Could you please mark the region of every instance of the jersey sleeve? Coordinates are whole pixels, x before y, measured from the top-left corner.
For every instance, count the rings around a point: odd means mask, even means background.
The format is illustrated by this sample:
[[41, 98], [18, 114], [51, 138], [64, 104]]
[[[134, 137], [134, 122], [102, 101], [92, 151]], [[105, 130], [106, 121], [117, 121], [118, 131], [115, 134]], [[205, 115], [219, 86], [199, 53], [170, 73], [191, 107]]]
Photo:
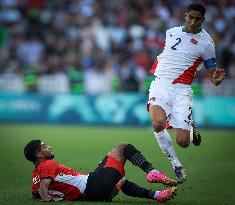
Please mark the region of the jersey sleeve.
[[169, 29], [166, 31], [165, 42], [169, 37], [173, 37], [172, 36], [173, 29]]
[[40, 169], [40, 178], [42, 179], [46, 178], [50, 178], [54, 180], [54, 179], [56, 176], [57, 163], [52, 160], [49, 160], [45, 162]]
[[209, 43], [203, 50], [202, 55], [203, 56], [201, 56], [204, 61], [209, 59], [216, 58], [215, 48], [214, 43]]
[[216, 66], [216, 62], [215, 60], [216, 56], [214, 43], [212, 42], [210, 42], [203, 50], [202, 56], [201, 56], [204, 62], [204, 64], [205, 68], [209, 68], [214, 67]]
[[38, 195], [38, 193], [39, 185], [37, 184], [35, 185], [34, 183], [32, 186], [32, 194], [34, 195]]

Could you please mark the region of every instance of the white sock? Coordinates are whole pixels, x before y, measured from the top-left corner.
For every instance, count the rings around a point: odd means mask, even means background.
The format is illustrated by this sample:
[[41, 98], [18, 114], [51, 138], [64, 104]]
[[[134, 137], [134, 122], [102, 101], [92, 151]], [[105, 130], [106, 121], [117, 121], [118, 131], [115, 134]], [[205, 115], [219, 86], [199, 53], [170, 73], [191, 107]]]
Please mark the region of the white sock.
[[154, 132], [155, 137], [158, 142], [159, 145], [163, 152], [171, 162], [171, 163], [173, 167], [178, 166], [182, 166], [182, 165], [178, 159], [176, 155], [175, 150], [174, 151], [172, 140], [167, 130], [165, 128], [164, 130], [158, 133]]
[[156, 198], [160, 192], [161, 191], [155, 191], [154, 198], [155, 200]]
[[191, 125], [190, 134], [190, 142], [194, 141], [193, 140], [193, 127]]

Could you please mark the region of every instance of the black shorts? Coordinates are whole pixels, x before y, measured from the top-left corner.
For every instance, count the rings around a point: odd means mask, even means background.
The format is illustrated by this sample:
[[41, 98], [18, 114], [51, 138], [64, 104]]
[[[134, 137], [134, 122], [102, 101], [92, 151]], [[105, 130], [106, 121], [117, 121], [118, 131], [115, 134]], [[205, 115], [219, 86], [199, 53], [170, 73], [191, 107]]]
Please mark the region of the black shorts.
[[89, 173], [89, 176], [87, 182], [86, 188], [85, 190], [86, 200], [93, 201], [104, 201], [109, 200], [110, 195], [113, 190], [114, 190], [115, 186], [119, 181], [121, 179], [124, 177], [125, 173], [123, 165], [113, 157], [111, 156], [105, 156], [105, 157], [100, 163], [94, 172]]

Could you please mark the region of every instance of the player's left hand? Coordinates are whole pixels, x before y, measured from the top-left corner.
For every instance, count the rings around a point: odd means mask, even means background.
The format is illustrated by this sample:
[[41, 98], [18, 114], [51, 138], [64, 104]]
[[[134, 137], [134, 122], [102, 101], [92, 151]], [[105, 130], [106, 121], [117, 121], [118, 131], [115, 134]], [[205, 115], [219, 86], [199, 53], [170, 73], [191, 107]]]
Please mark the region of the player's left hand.
[[215, 85], [219, 85], [223, 80], [225, 78], [225, 74], [224, 69], [218, 68], [216, 68], [215, 71], [214, 71], [211, 79], [212, 81]]

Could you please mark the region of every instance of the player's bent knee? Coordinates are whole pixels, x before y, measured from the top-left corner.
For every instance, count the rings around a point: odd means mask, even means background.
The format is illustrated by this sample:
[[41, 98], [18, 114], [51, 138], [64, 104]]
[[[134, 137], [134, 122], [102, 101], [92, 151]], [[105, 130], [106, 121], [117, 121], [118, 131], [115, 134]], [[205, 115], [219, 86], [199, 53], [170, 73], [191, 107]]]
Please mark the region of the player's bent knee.
[[183, 138], [177, 139], [176, 137], [176, 141], [179, 146], [183, 148], [185, 148], [189, 146], [189, 140], [187, 139], [181, 139]]
[[122, 143], [120, 144], [111, 150], [107, 155], [111, 156], [117, 159], [120, 163], [124, 165], [126, 160], [126, 158], [124, 152], [125, 149], [128, 144], [129, 143]]
[[153, 120], [152, 123], [153, 127], [155, 132], [160, 132], [165, 129], [166, 124], [164, 120], [162, 119], [163, 120], [159, 119], [157, 120]]
[[123, 142], [117, 146], [117, 149], [122, 150], [126, 149], [125, 148], [128, 144], [129, 143]]
[[124, 153], [125, 147], [129, 144], [125, 142], [122, 142], [122, 143], [118, 145], [115, 149], [115, 152], [119, 153], [119, 155], [123, 155]]

